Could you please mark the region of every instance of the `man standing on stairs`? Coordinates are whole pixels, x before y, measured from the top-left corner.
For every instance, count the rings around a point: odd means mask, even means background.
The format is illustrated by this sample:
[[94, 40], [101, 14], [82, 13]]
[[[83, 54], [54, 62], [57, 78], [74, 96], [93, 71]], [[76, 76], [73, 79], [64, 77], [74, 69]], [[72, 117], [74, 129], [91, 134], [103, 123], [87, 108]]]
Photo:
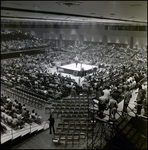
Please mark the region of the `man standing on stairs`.
[[141, 114], [142, 104], [142, 103], [145, 98], [146, 92], [143, 88], [142, 90], [142, 85], [139, 85], [139, 88], [137, 98], [137, 114], [141, 115], [139, 114]]
[[123, 104], [124, 102], [123, 107], [122, 115], [126, 115], [124, 114], [127, 113], [127, 108], [130, 100], [132, 96], [132, 94], [130, 90], [129, 91], [129, 86], [128, 88], [127, 86], [126, 91], [124, 95], [124, 99]]
[[109, 107], [109, 119], [111, 120], [115, 120], [116, 119], [115, 116], [116, 115], [118, 106], [117, 101], [114, 96], [115, 95], [111, 94], [110, 97], [109, 103], [107, 107], [107, 110]]
[[143, 115], [147, 117], [147, 110], [148, 104], [147, 93], [146, 96], [142, 103], [143, 103], [144, 113]]
[[50, 132], [51, 135], [52, 133], [52, 129], [50, 128], [53, 128], [53, 133], [55, 133], [54, 126], [55, 121], [53, 117], [52, 116], [51, 114], [49, 120], [48, 118], [49, 122]]
[[98, 104], [98, 108], [99, 110], [98, 115], [100, 118], [104, 118], [105, 116], [103, 113], [106, 108], [107, 108], [108, 100], [104, 95], [104, 93], [105, 92], [101, 91], [101, 95], [98, 100], [99, 100]]

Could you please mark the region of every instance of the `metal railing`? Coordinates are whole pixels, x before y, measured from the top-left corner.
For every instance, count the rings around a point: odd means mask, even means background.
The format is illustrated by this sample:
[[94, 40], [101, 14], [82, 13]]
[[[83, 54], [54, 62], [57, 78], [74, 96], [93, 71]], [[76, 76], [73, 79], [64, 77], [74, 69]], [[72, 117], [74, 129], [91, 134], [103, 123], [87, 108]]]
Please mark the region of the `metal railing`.
[[41, 124], [37, 124], [35, 123], [29, 124], [25, 127], [21, 129], [15, 130], [14, 130], [11, 128], [8, 129], [7, 125], [4, 124], [6, 123], [1, 122], [7, 129], [5, 133], [1, 134], [1, 144], [2, 144], [10, 140], [12, 140], [18, 137], [21, 137], [27, 134], [30, 134], [34, 132], [39, 131], [43, 129], [44, 131], [46, 128], [46, 124], [48, 123], [49, 125], [48, 121], [46, 121]]

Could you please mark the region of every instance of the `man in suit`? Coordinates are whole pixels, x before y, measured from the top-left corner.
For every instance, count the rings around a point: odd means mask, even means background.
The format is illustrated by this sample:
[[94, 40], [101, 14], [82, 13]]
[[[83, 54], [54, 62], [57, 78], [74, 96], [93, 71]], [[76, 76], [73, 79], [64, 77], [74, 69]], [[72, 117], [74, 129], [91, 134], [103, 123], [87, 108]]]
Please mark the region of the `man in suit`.
[[52, 116], [51, 114], [49, 120], [48, 118], [49, 122], [50, 132], [51, 135], [52, 133], [51, 129], [52, 130], [51, 128], [53, 128], [53, 133], [55, 133], [54, 125], [55, 121], [53, 117]]

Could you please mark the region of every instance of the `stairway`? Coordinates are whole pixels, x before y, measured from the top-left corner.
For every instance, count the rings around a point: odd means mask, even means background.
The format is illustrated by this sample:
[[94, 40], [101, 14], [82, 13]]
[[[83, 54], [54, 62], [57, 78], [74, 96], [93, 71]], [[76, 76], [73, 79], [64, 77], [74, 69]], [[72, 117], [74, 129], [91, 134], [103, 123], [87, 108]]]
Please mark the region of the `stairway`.
[[114, 128], [116, 133], [114, 137], [108, 142], [104, 148], [105, 149], [147, 149], [147, 134], [146, 136], [147, 131], [146, 127], [147, 125], [147, 121], [145, 121], [141, 118], [133, 117], [130, 119], [124, 118], [121, 116], [119, 120], [120, 120], [120, 122], [114, 126]]

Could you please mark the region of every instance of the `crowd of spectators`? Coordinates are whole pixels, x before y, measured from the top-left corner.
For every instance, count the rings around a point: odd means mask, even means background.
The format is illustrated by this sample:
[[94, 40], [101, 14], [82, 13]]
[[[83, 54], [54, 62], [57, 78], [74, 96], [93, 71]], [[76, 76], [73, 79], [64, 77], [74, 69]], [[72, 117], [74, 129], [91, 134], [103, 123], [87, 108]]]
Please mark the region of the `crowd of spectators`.
[[53, 72], [55, 73], [51, 73], [49, 69], [54, 66], [53, 62], [50, 63], [51, 59], [50, 61], [48, 57], [43, 54], [36, 54], [34, 55], [23, 55], [19, 58], [13, 58], [2, 61], [1, 76], [1, 80], [4, 81], [10, 82], [14, 85], [19, 85], [17, 86], [25, 85], [31, 91], [45, 96], [49, 98], [59, 99], [68, 95], [70, 93], [72, 85], [78, 86], [77, 82], [69, 76], [64, 77], [59, 73]]
[[2, 66], [1, 69], [1, 77], [2, 81], [12, 82], [15, 85], [24, 85], [34, 92], [56, 99], [64, 97], [69, 95], [72, 86], [75, 84], [77, 93], [82, 89], [75, 81], [68, 76], [64, 77], [59, 73], [51, 73], [50, 69], [55, 66], [57, 67], [61, 65], [68, 64], [75, 62], [75, 57], [77, 56], [79, 61], [83, 62], [84, 64], [97, 65], [98, 69], [91, 75], [86, 75], [85, 79], [92, 87], [94, 90], [97, 87], [104, 87], [107, 85], [117, 88], [121, 88], [128, 85], [131, 88], [135, 87], [135, 84], [146, 75], [147, 70], [146, 66], [147, 62], [146, 53], [145, 49], [138, 50], [138, 52], [129, 48], [124, 48], [126, 47], [111, 45], [113, 46], [106, 46], [97, 44], [97, 45], [90, 44], [86, 45], [76, 41], [73, 46], [69, 46], [63, 51], [55, 51], [51, 50], [45, 53], [40, 54], [28, 55], [23, 55], [18, 58], [14, 58], [6, 59], [1, 61]]
[[[77, 41], [76, 41], [74, 45], [70, 45], [62, 51], [57, 51], [51, 50], [45, 53], [36, 54], [30, 55], [22, 55], [17, 58], [12, 58], [1, 60], [1, 81], [4, 82], [10, 83], [14, 86], [26, 86], [28, 90], [55, 100], [60, 99], [69, 95], [74, 96], [79, 95], [79, 93], [83, 91], [89, 93], [95, 93], [96, 97], [100, 97], [102, 92], [106, 87], [110, 88], [111, 93], [119, 103], [124, 97], [125, 90], [129, 87], [130, 91], [136, 89], [139, 85], [139, 81], [147, 76], [147, 49], [140, 49], [136, 50], [121, 46], [112, 44], [114, 45], [107, 46], [98, 44], [94, 45], [92, 43], [88, 44], [83, 44]], [[24, 103], [23, 105], [16, 100], [13, 100], [8, 97], [1, 95], [1, 117], [2, 121], [11, 127], [15, 129], [24, 127], [25, 123], [30, 123], [34, 122], [38, 123], [42, 123], [42, 117], [37, 113], [33, 109], [31, 113], [26, 107]], [[43, 39], [32, 36], [28, 33], [24, 33], [21, 31], [17, 31], [13, 32], [1, 32], [1, 52], [8, 52], [27, 49], [40, 47], [49, 45]], [[64, 77], [61, 73], [57, 72], [52, 73], [51, 68], [60, 66], [65, 64], [69, 64], [75, 62], [75, 57], [78, 56], [78, 61], [84, 64], [95, 65], [98, 67], [97, 70], [90, 75], [88, 74], [84, 77], [84, 81], [85, 85], [80, 86], [76, 81], [69, 76]], [[5, 132], [5, 127], [2, 127], [0, 131]]]
[[1, 121], [13, 129], [14, 129], [14, 130], [23, 128], [25, 126], [25, 122], [26, 123], [30, 124], [34, 122], [34, 123], [41, 124], [42, 122], [42, 118], [37, 112], [36, 114], [34, 110], [31, 111], [33, 112], [30, 112], [28, 108], [24, 105], [26, 104], [22, 104], [16, 100], [12, 100], [9, 96], [7, 97], [2, 94], [1, 95]]
[[31, 49], [44, 47], [49, 45], [49, 42], [45, 41], [43, 38], [39, 38], [35, 36], [30, 34], [29, 32], [25, 32], [25, 33], [20, 30], [15, 30], [17, 31], [11, 31], [13, 32], [7, 31], [1, 31], [1, 53], [12, 52], [23, 50], [26, 50]]

